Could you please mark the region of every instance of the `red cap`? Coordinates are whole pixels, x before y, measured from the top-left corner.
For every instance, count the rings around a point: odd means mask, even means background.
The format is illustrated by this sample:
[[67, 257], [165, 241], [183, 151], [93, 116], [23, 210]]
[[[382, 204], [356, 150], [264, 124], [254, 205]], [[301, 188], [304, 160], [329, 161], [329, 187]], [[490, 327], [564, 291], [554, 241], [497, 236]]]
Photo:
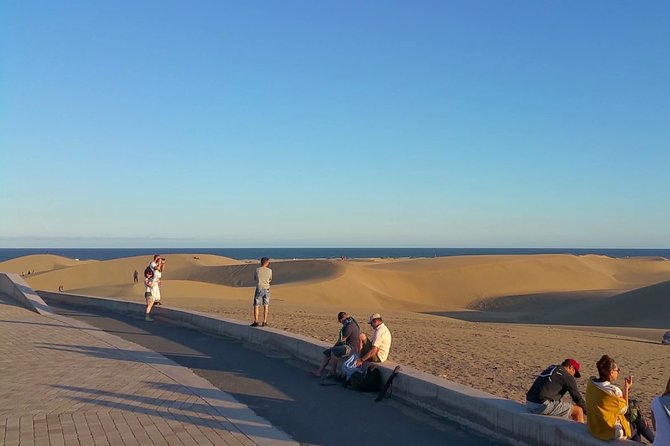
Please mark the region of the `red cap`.
[[564, 361], [564, 364], [567, 365], [572, 366], [575, 370], [575, 375], [573, 375], [577, 378], [581, 378], [580, 369], [580, 364], [574, 359], [569, 358]]

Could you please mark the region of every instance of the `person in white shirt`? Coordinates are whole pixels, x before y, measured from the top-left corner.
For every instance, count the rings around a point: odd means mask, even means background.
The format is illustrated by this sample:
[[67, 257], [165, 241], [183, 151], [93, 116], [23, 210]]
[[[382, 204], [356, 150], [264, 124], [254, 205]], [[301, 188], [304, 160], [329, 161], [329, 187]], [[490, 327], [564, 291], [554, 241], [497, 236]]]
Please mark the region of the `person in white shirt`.
[[361, 357], [356, 361], [356, 367], [359, 367], [362, 363], [367, 361], [372, 362], [385, 362], [388, 357], [391, 345], [392, 339], [391, 333], [387, 327], [383, 322], [381, 315], [376, 313], [371, 315], [368, 322], [372, 327], [374, 331], [372, 339], [368, 339], [367, 335], [363, 334], [360, 335], [361, 344], [359, 349]]
[[651, 403], [652, 417], [652, 423], [656, 433], [653, 446], [670, 445], [670, 378], [663, 393], [663, 394], [654, 398]]
[[155, 254], [153, 259], [149, 266], [153, 274], [153, 282], [156, 287], [152, 286], [151, 292], [154, 299], [154, 305], [161, 306], [160, 281], [165, 264], [165, 259], [160, 256], [161, 255]]

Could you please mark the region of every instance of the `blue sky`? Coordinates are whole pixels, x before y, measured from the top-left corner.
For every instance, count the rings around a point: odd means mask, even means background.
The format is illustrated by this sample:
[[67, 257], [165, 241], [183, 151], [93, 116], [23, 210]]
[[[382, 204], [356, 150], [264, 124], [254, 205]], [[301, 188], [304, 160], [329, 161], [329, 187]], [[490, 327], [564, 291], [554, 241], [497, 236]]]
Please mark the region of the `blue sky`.
[[89, 1], [50, 2], [6, 1], [0, 9], [0, 247], [99, 246], [203, 246], [220, 247], [289, 246], [580, 247], [669, 247], [670, 191], [670, 35], [668, 2], [428, 1], [417, 2]]

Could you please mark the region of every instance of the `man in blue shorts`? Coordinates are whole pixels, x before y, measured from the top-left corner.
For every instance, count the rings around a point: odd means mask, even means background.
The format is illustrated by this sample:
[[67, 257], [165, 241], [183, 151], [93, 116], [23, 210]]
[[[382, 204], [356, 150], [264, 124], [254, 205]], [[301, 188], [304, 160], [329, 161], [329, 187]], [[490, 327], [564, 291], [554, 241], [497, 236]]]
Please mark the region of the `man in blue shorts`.
[[[585, 401], [578, 389], [575, 378], [580, 378], [580, 365], [575, 359], [567, 359], [559, 365], [553, 365], [544, 370], [537, 378], [526, 395], [526, 406], [531, 413], [561, 417], [584, 423], [584, 414], [586, 410]], [[573, 403], [561, 400], [565, 393], [570, 393]]]
[[268, 266], [270, 262], [267, 257], [263, 257], [260, 262], [261, 266], [256, 269], [254, 274], [254, 278], [256, 285], [253, 304], [254, 312], [254, 322], [250, 325], [253, 327], [259, 327], [259, 306], [263, 304], [263, 319], [262, 326], [267, 326], [267, 322], [269, 310], [270, 290], [270, 284], [272, 280], [272, 271]]

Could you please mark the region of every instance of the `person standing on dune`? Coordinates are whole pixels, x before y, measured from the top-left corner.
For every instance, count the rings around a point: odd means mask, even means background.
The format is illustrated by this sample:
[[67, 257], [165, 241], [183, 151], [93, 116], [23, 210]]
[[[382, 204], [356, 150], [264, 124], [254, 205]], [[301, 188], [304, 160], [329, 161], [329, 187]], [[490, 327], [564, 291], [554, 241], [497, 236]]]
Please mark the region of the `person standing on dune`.
[[263, 321], [261, 326], [267, 326], [267, 322], [269, 310], [270, 288], [270, 284], [272, 280], [272, 271], [268, 266], [270, 262], [267, 257], [263, 257], [260, 262], [261, 266], [256, 269], [254, 275], [256, 286], [254, 294], [253, 306], [254, 322], [250, 325], [253, 327], [259, 327], [259, 307], [262, 302], [263, 308]]

